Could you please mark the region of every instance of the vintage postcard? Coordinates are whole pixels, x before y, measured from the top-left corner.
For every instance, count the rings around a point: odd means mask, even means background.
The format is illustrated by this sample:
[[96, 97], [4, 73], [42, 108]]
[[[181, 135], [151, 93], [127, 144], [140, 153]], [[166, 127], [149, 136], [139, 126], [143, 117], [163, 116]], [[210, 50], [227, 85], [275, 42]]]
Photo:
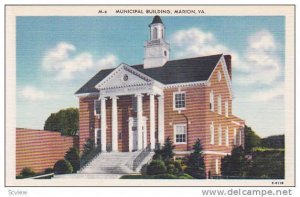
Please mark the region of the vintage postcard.
[[295, 48], [294, 5], [276, 6], [244, 6], [162, 5], [158, 6], [123, 5], [65, 6], [43, 5], [7, 5], [5, 19], [6, 59], [5, 63], [6, 101], [6, 141], [5, 180], [7, 186], [295, 186], [295, 88]]

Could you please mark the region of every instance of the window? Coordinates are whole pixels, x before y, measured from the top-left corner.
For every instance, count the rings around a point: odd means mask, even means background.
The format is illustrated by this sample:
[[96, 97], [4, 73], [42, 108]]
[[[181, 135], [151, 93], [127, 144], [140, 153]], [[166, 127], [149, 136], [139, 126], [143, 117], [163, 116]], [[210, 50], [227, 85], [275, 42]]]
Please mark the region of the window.
[[101, 101], [99, 100], [94, 100], [94, 114], [96, 115], [100, 115], [101, 113]]
[[211, 141], [210, 139], [211, 142], [209, 143], [214, 144], [214, 126], [213, 121], [210, 126], [210, 137]]
[[137, 112], [137, 97], [133, 96], [132, 99], [132, 108], [133, 112]]
[[173, 106], [173, 108], [179, 110], [177, 109], [181, 110], [179, 109], [185, 109], [186, 105], [185, 98], [185, 93], [183, 92], [176, 92], [178, 93], [174, 93]]
[[175, 140], [175, 144], [185, 144], [186, 142], [186, 124], [176, 124], [178, 125], [174, 125], [174, 132]]
[[101, 144], [101, 129], [97, 128], [95, 128], [94, 134], [95, 136], [94, 137], [95, 141], [94, 141], [96, 146]]
[[219, 160], [217, 158], [215, 161], [215, 170], [216, 174], [219, 174]]
[[222, 112], [222, 100], [221, 95], [219, 95], [218, 100], [218, 112], [221, 116]]
[[237, 143], [236, 138], [237, 132], [235, 127], [234, 130], [234, 134], [233, 138], [234, 136], [233, 144], [236, 145], [237, 144], [236, 141]]
[[214, 109], [214, 94], [212, 90], [210, 93], [210, 109], [213, 113]]
[[157, 34], [158, 32], [156, 26], [153, 30], [153, 39], [157, 39]]
[[161, 38], [164, 38], [164, 33], [162, 28], [161, 31]]
[[118, 132], [118, 140], [122, 140], [122, 132], [120, 132], [122, 131]]
[[218, 81], [220, 82], [222, 78], [222, 76], [221, 71], [218, 71]]
[[218, 132], [218, 141], [219, 143], [217, 144], [222, 145], [222, 129], [221, 125], [219, 125]]
[[226, 101], [225, 104], [225, 116], [228, 117], [228, 101]]
[[227, 147], [229, 144], [229, 128], [227, 127], [225, 131], [225, 143]]

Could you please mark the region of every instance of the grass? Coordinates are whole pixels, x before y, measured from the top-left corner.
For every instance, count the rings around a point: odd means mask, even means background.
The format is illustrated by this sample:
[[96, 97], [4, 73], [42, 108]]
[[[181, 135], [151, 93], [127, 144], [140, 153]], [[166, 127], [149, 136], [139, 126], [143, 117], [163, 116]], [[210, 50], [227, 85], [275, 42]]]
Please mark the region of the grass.
[[125, 175], [120, 178], [121, 179], [194, 179], [193, 177], [187, 174], [176, 175], [170, 174], [160, 174], [158, 175]]

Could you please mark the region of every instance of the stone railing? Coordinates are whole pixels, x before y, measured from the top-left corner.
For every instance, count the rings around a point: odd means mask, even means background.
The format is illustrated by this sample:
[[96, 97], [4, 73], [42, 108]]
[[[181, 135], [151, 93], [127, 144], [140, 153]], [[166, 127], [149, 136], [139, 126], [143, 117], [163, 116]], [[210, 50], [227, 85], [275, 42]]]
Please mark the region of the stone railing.
[[150, 153], [151, 151], [150, 144], [148, 144], [147, 147], [142, 150], [137, 156], [130, 164], [129, 166], [133, 171], [137, 171], [136, 170], [138, 167]]

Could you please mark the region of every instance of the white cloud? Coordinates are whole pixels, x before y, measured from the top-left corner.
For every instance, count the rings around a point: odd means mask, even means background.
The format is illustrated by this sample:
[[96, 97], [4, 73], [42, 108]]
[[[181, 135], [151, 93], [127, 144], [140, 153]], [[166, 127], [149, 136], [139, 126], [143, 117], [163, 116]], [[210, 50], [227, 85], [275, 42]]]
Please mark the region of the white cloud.
[[175, 55], [176, 58], [183, 58], [199, 56], [212, 55], [214, 55], [218, 53], [224, 53], [229, 52], [229, 50], [226, 46], [219, 44], [218, 43], [213, 34], [209, 32], [205, 32], [200, 29], [196, 28], [192, 28], [185, 30], [181, 30], [177, 32], [172, 36], [171, 37], [171, 42], [172, 46], [177, 49]]
[[117, 64], [117, 57], [111, 54], [109, 54], [99, 59], [95, 60], [91, 54], [87, 52], [81, 53], [76, 53], [76, 47], [70, 43], [62, 42], [57, 44], [54, 48], [50, 49], [45, 55], [43, 59], [42, 65], [45, 70], [55, 75], [55, 79], [60, 81], [73, 79], [77, 74], [81, 74], [87, 71], [97, 71], [103, 69], [115, 67]]
[[50, 100], [48, 99], [56, 99], [59, 97], [56, 95], [52, 95], [36, 88], [31, 86], [26, 86], [25, 88], [21, 90], [21, 94], [23, 97], [24, 98], [31, 101]]
[[[279, 59], [278, 48], [278, 44], [275, 40], [273, 36], [270, 32], [266, 30], [261, 31], [256, 33], [250, 36], [248, 40], [248, 46], [242, 56], [244, 61], [244, 67], [247, 67], [246, 72], [239, 74], [238, 80], [244, 84], [255, 84], [255, 83], [267, 85], [271, 85], [278, 80], [279, 75], [283, 69], [283, 66]], [[239, 67], [237, 65], [237, 70]]]
[[177, 58], [181, 58], [211, 55], [222, 53], [232, 55], [232, 61], [233, 69], [238, 73], [234, 77], [234, 83], [241, 86], [254, 86], [258, 85], [262, 86], [266, 86], [264, 94], [260, 92], [261, 97], [265, 99], [272, 99], [280, 92], [280, 88], [275, 87], [274, 83], [278, 83], [283, 67], [283, 66], [280, 60], [278, 51], [279, 45], [275, 40], [273, 35], [267, 30], [262, 30], [254, 34], [249, 36], [247, 41], [248, 45], [245, 51], [239, 53], [222, 44], [219, 44], [217, 38], [210, 32], [206, 32], [197, 28], [189, 28], [191, 29], [176, 31], [171, 37], [171, 41], [172, 47], [176, 49], [175, 56]]
[[284, 94], [284, 86], [281, 82], [281, 84], [277, 84], [276, 86], [271, 88], [264, 91], [256, 91], [255, 93], [251, 94], [250, 99], [253, 101], [269, 101], [276, 98], [282, 97]]

